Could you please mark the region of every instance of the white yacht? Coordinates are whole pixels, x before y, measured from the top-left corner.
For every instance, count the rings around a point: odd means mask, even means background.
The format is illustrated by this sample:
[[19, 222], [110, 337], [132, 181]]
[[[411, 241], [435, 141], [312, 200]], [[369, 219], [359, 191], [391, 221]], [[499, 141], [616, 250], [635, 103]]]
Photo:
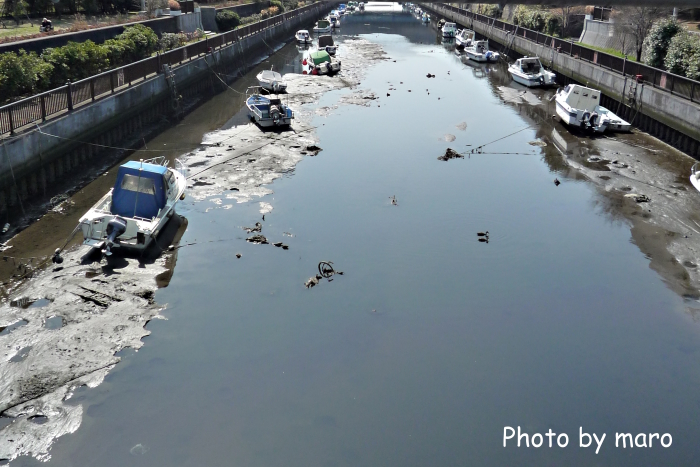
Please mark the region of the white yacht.
[[545, 70], [538, 57], [523, 57], [509, 66], [508, 70], [512, 77], [517, 83], [530, 87], [542, 87], [551, 86], [556, 84], [556, 74]]
[[441, 27], [442, 36], [450, 38], [455, 37], [455, 36], [457, 32], [456, 24], [452, 22], [447, 22]]
[[313, 32], [318, 33], [330, 33], [332, 29], [331, 23], [329, 18], [325, 18], [318, 21], [315, 25], [313, 29]]
[[311, 43], [311, 37], [308, 31], [309, 30], [300, 30], [296, 32], [295, 37], [298, 43]]
[[271, 92], [278, 93], [286, 91], [287, 85], [283, 79], [280, 73], [276, 72], [271, 69], [261, 71], [256, 77], [258, 81], [260, 87], [265, 90]]
[[607, 131], [631, 131], [631, 125], [606, 108], [600, 105], [601, 91], [579, 85], [572, 85], [558, 91], [555, 97], [557, 113], [564, 123], [571, 126], [578, 127], [600, 133]]
[[117, 247], [135, 250], [145, 250], [158, 235], [175, 212], [175, 205], [185, 197], [186, 181], [183, 170], [168, 168], [164, 157], [143, 161], [129, 161], [119, 167], [114, 187], [80, 218], [79, 225], [84, 239], [83, 244], [99, 249], [106, 255], [111, 255], [111, 249]]
[[475, 39], [475, 31], [467, 29], [463, 29], [458, 31], [455, 37], [456, 45], [463, 48], [471, 46]]
[[479, 62], [497, 62], [501, 56], [498, 52], [490, 51], [489, 46], [488, 40], [480, 40], [478, 41], [474, 41], [471, 46], [465, 48], [465, 52], [469, 59]]

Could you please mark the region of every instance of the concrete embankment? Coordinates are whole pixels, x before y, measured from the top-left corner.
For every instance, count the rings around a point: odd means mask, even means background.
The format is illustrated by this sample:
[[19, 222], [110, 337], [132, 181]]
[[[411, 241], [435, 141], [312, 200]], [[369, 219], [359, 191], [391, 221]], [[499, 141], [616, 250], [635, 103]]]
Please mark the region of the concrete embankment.
[[301, 25], [305, 25], [329, 9], [331, 5], [322, 1], [314, 8], [257, 34], [249, 36], [220, 49], [193, 59], [173, 69], [173, 79], [169, 81], [162, 73], [134, 86], [29, 129], [15, 137], [3, 141], [0, 150], [0, 218], [26, 217], [31, 208], [46, 202], [53, 196], [69, 189], [67, 178], [85, 177], [89, 173], [93, 174], [123, 156], [125, 148], [140, 146], [153, 134], [168, 125], [174, 114], [174, 96], [181, 96], [185, 102], [223, 89], [224, 85], [212, 72], [212, 68], [230, 81], [254, 63], [256, 58], [272, 52], [272, 47], [290, 38]]
[[568, 55], [565, 50], [558, 50], [489, 26], [489, 25], [448, 10], [438, 4], [425, 4], [424, 7], [463, 26], [470, 28], [510, 51], [526, 56], [538, 56], [546, 66], [550, 67], [560, 75], [558, 82], [562, 85], [572, 81], [599, 89], [605, 94], [602, 104], [616, 112], [622, 117], [631, 121], [636, 127], [657, 137], [695, 158], [700, 160], [700, 105], [662, 90], [643, 83], [633, 86], [633, 78], [625, 76], [592, 63]]

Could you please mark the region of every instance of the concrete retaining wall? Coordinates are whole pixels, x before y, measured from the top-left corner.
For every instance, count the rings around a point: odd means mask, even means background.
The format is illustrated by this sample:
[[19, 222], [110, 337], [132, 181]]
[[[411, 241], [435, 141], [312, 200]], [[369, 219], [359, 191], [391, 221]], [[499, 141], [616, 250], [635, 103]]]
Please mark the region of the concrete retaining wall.
[[615, 24], [612, 22], [592, 20], [587, 16], [584, 22], [584, 29], [580, 36], [579, 42], [596, 47], [606, 48], [610, 48], [628, 53], [631, 53], [632, 40], [627, 40], [626, 48], [631, 50], [622, 51], [624, 42], [620, 34], [615, 34]]
[[193, 12], [195, 13], [182, 14], [175, 17], [177, 22], [177, 27], [178, 31], [183, 32], [190, 33], [203, 28], [200, 12]]
[[[700, 105], [648, 85], [639, 84], [632, 100], [625, 96], [629, 90], [630, 78], [588, 62], [570, 56], [553, 48], [538, 44], [521, 37], [515, 37], [502, 30], [490, 29], [486, 24], [474, 21], [464, 16], [452, 12], [438, 6], [424, 5], [429, 9], [466, 27], [470, 27], [478, 33], [502, 45], [510, 45], [510, 49], [524, 56], [538, 56], [546, 66], [550, 67], [559, 74], [579, 83], [601, 90], [607, 97], [632, 109], [633, 115], [639, 114], [650, 119], [642, 128], [672, 144], [679, 149], [700, 160]], [[675, 130], [679, 135], [670, 135], [665, 127]]]
[[[170, 108], [170, 91], [164, 76], [160, 74], [137, 85], [66, 114], [62, 117], [50, 120], [40, 126], [44, 134], [33, 128], [0, 144], [0, 216], [9, 211], [12, 216], [19, 215], [20, 199], [25, 205], [29, 201], [45, 201], [62, 191], [56, 185], [66, 175], [80, 171], [92, 160], [105, 157], [108, 151], [94, 145], [126, 147], [131, 137], [140, 141], [142, 131], [150, 124], [163, 121]], [[330, 11], [330, 7], [320, 3], [317, 11], [310, 11], [262, 33], [250, 36], [206, 56], [197, 58], [173, 69], [178, 91], [184, 98], [203, 92], [221, 91], [223, 86], [208, 69], [210, 64], [225, 76], [233, 76], [246, 71], [238, 69], [256, 57], [269, 52], [269, 44], [290, 39], [299, 26], [307, 24]], [[45, 135], [60, 135], [64, 140]]]

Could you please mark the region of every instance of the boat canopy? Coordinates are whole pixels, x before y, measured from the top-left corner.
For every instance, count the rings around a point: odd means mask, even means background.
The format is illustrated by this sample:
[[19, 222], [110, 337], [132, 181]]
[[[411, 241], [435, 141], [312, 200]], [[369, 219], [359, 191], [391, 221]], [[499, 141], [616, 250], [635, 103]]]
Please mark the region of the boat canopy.
[[263, 70], [261, 77], [265, 80], [280, 80], [282, 79], [281, 75], [277, 72], [270, 70]]
[[329, 27], [330, 25], [330, 21], [325, 19], [322, 19], [318, 21], [317, 26], [320, 29], [324, 29]]
[[[335, 44], [331, 35], [324, 35], [319, 37], [318, 41], [319, 47], [333, 46]], [[320, 22], [319, 20], [319, 24], [320, 26]]]
[[568, 85], [563, 92], [568, 94], [566, 98], [566, 102], [571, 108], [592, 111], [598, 106], [600, 105], [600, 91], [578, 85]]
[[312, 51], [309, 55], [314, 65], [317, 65], [325, 62], [329, 62], [331, 61], [330, 56], [326, 51]]
[[157, 216], [159, 211], [166, 205], [166, 179], [169, 174], [167, 167], [149, 163], [144, 163], [137, 161], [130, 161], [119, 168], [112, 195], [111, 213], [129, 218], [138, 217], [149, 219]]

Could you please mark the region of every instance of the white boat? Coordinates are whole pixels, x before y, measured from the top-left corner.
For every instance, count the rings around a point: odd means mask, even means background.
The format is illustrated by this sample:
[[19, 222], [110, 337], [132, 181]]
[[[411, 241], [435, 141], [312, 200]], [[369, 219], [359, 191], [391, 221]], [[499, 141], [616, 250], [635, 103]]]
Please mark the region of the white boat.
[[294, 118], [294, 112], [277, 97], [272, 97], [264, 96], [259, 93], [259, 87], [249, 87], [246, 92], [246, 105], [248, 108], [248, 115], [250, 119], [262, 127], [276, 127], [289, 126]]
[[452, 38], [450, 37], [455, 37], [455, 36], [457, 32], [456, 24], [452, 22], [446, 22], [442, 28], [441, 27], [442, 36]]
[[318, 33], [330, 33], [332, 29], [330, 19], [326, 18], [318, 21], [315, 25], [313, 29], [313, 32]]
[[545, 70], [538, 57], [523, 57], [509, 66], [508, 70], [512, 77], [517, 83], [530, 87], [544, 87], [551, 86], [556, 84], [556, 74]]
[[365, 7], [365, 3], [364, 2], [360, 2], [358, 6], [358, 8], [360, 11], [364, 11]]
[[490, 51], [489, 48], [488, 40], [480, 40], [478, 41], [474, 41], [470, 47], [465, 48], [465, 53], [468, 57], [468, 58], [477, 62], [497, 62], [501, 56], [498, 52]]
[[693, 186], [699, 191], [700, 191], [700, 163], [696, 162], [692, 167], [691, 169], [691, 173], [690, 180]]
[[83, 244], [99, 249], [106, 255], [111, 255], [111, 248], [122, 248], [136, 250], [145, 250], [158, 235], [175, 212], [175, 206], [185, 196], [186, 182], [184, 171], [168, 168], [164, 157], [143, 161], [129, 161], [119, 167], [114, 187], [80, 218], [79, 225], [84, 239]]
[[339, 13], [335, 10], [332, 10], [328, 17], [330, 21], [333, 28], [339, 28], [340, 26], [340, 17]]
[[558, 90], [555, 96], [557, 114], [565, 124], [600, 133], [607, 131], [631, 131], [631, 125], [606, 108], [600, 105], [601, 91], [579, 85], [569, 85], [565, 88]]
[[421, 19], [423, 23], [429, 23], [430, 21], [430, 17], [427, 13], [423, 13]]
[[338, 13], [341, 15], [345, 15], [346, 13], [347, 6], [346, 5], [341, 3], [338, 7]]
[[458, 31], [455, 37], [456, 45], [463, 48], [466, 47], [470, 47], [475, 39], [475, 31], [467, 29], [463, 29]]
[[302, 61], [303, 69], [303, 74], [322, 75], [329, 75], [337, 73], [341, 70], [341, 64], [340, 60], [333, 60], [329, 54], [324, 50], [309, 50], [304, 53]]
[[334, 43], [333, 37], [330, 35], [323, 35], [318, 38], [318, 50], [324, 50], [331, 56], [335, 56], [337, 49], [337, 47]]
[[256, 77], [261, 88], [271, 92], [278, 93], [286, 91], [287, 85], [283, 79], [280, 73], [276, 72], [271, 69], [261, 71]]
[[298, 43], [310, 43], [311, 41], [311, 37], [308, 31], [309, 30], [300, 30], [296, 32], [295, 37]]

